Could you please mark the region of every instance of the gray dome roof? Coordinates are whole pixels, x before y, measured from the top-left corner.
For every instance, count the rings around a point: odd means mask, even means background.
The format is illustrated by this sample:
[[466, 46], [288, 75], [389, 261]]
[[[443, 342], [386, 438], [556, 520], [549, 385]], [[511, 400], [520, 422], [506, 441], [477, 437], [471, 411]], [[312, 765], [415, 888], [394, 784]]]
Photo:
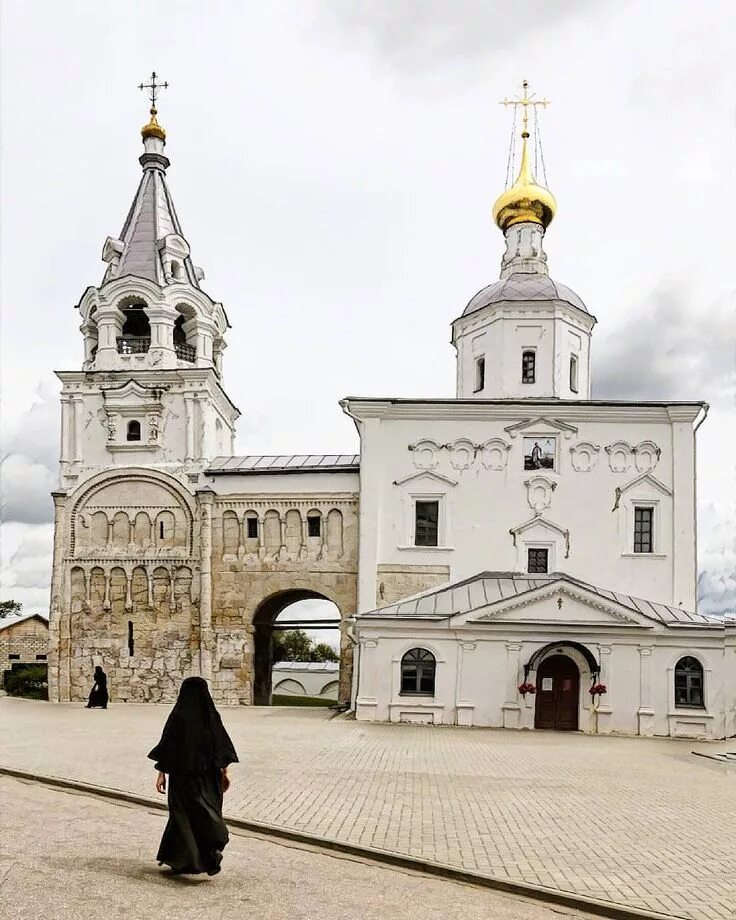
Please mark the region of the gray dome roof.
[[463, 312], [463, 316], [471, 314], [490, 304], [508, 301], [560, 300], [566, 302], [588, 314], [588, 310], [578, 295], [568, 287], [552, 280], [549, 276], [536, 273], [516, 273], [485, 287], [472, 298]]

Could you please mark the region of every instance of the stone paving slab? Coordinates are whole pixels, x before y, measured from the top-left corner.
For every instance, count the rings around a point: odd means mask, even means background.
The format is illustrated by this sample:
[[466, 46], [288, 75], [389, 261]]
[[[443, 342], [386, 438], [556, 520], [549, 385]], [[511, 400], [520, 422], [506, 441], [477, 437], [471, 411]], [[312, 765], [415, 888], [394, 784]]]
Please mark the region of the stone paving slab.
[[[727, 750], [728, 744], [695, 744], [672, 740], [599, 737], [572, 734], [373, 724], [331, 719], [320, 709], [223, 708], [223, 717], [241, 757], [224, 807], [227, 814], [414, 856], [504, 878], [694, 920], [732, 920], [736, 914], [736, 779], [730, 768], [690, 753]], [[154, 771], [144, 755], [156, 742], [169, 708], [151, 705], [116, 705], [105, 711], [85, 711], [80, 704], [51, 705], [7, 698], [0, 700], [0, 763], [11, 767], [80, 780], [140, 794], [150, 794]]]
[[546, 906], [498, 893], [398, 870], [231, 832], [221, 874], [210, 880], [206, 876], [177, 878], [156, 866], [154, 856], [165, 822], [165, 815], [23, 783], [0, 777], [0, 799], [3, 803], [0, 845], [0, 877], [3, 881], [0, 920], [49, 917], [65, 920], [165, 918], [169, 920], [248, 920], [407, 920], [556, 920], [592, 920], [588, 914]]

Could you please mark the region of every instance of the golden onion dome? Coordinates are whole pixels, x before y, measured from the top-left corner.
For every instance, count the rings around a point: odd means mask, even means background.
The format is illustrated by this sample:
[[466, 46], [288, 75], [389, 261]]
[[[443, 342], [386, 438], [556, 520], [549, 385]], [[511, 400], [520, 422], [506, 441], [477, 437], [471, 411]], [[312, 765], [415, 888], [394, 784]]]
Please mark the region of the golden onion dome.
[[510, 226], [523, 222], [534, 222], [546, 228], [554, 217], [557, 207], [554, 196], [545, 188], [536, 183], [529, 164], [527, 145], [528, 132], [522, 133], [523, 143], [521, 162], [519, 174], [514, 184], [499, 196], [493, 207], [493, 219], [504, 233]]
[[141, 130], [141, 134], [144, 140], [148, 138], [157, 138], [164, 142], [166, 138], [166, 132], [159, 124], [156, 117], [157, 111], [155, 107], [150, 108], [150, 120]]

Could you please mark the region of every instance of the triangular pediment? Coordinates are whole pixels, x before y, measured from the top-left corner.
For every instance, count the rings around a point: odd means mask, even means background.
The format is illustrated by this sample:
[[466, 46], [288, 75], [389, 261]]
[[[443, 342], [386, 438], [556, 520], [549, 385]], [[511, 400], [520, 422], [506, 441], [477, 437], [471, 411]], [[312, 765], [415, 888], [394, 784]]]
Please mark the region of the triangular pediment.
[[463, 618], [467, 622], [493, 624], [511, 624], [567, 627], [571, 626], [594, 629], [607, 628], [652, 628], [656, 625], [652, 620], [620, 604], [606, 600], [594, 592], [579, 585], [561, 581], [557, 581], [540, 588], [496, 603], [487, 608], [472, 612]]
[[642, 485], [650, 487], [668, 496], [673, 495], [672, 490], [650, 473], [646, 472], [636, 477], [626, 484], [617, 489], [620, 495]]
[[394, 481], [394, 485], [400, 486], [410, 483], [420, 483], [424, 481], [435, 484], [440, 483], [444, 485], [457, 486], [457, 481], [449, 477], [431, 470], [421, 470]]
[[509, 426], [506, 426], [504, 430], [513, 438], [524, 432], [531, 431], [537, 433], [564, 434], [566, 438], [570, 438], [574, 434], [578, 433], [578, 428], [558, 419], [542, 417], [541, 416], [534, 418], [529, 418]]

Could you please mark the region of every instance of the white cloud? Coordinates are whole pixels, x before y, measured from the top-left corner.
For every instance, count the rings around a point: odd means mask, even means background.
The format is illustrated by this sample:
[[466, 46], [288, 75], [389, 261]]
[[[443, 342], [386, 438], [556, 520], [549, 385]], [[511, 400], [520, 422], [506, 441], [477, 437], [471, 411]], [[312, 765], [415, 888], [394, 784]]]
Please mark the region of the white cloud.
[[13, 599], [22, 603], [24, 607], [23, 612], [48, 612], [52, 563], [53, 524], [31, 525], [19, 523], [4, 523], [0, 528], [0, 589], [3, 599]]
[[[503, 242], [488, 214], [505, 176], [510, 119], [496, 100], [514, 93], [524, 75], [554, 104], [544, 116], [545, 156], [559, 211], [546, 239], [551, 274], [579, 291], [598, 320], [593, 347], [594, 392], [620, 398], [702, 398], [715, 406], [698, 434], [699, 494], [703, 502], [726, 506], [734, 478], [728, 439], [733, 334], [727, 301], [734, 207], [729, 145], [717, 128], [732, 121], [730, 86], [734, 3], [718, 0], [694, 8], [685, 0], [653, 5], [534, 0], [524, 5], [438, 0], [309, 0], [299, 4], [221, 0], [213, 12], [195, 4], [166, 5], [99, 0], [72, 18], [65, 3], [2, 4], [3, 132], [2, 182], [3, 428], [16, 428], [2, 447], [10, 457], [4, 510], [19, 521], [49, 521], [58, 450], [59, 413], [53, 369], [79, 369], [83, 351], [75, 305], [85, 287], [102, 279], [100, 252], [105, 236], [118, 233], [139, 178], [140, 127], [147, 107], [136, 87], [153, 65], [171, 84], [158, 109], [168, 133], [171, 188], [195, 261], [207, 270], [206, 290], [225, 304], [232, 324], [224, 365], [226, 390], [243, 411], [237, 447], [244, 452], [352, 452], [357, 435], [336, 404], [345, 395], [451, 396], [454, 361], [448, 326], [474, 292], [497, 277]], [[731, 525], [727, 520], [700, 534], [703, 597], [717, 597]], [[22, 560], [41, 557], [27, 542], [13, 562], [19, 578], [38, 581]], [[27, 412], [43, 374], [44, 389]], [[34, 119], [28, 119], [27, 98], [34, 99]]]

